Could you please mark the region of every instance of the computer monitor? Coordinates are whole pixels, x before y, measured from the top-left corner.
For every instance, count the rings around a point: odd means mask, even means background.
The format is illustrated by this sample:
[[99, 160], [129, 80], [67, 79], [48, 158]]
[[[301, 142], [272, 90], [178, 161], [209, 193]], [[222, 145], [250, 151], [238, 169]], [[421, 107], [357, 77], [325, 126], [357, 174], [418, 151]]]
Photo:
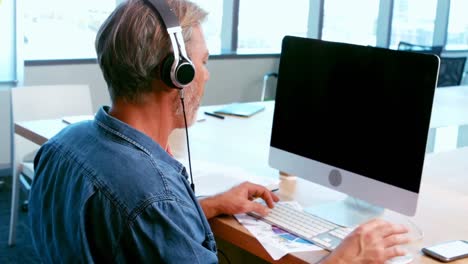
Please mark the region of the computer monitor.
[[367, 203], [377, 208], [361, 206], [345, 201], [336, 208], [326, 207], [317, 209], [316, 213], [337, 223], [349, 226], [358, 224], [379, 213], [385, 208], [410, 216], [415, 214], [419, 193], [434, 94], [436, 86], [440, 59], [434, 55], [405, 52], [381, 48], [287, 36], [283, 40], [280, 59], [269, 155], [269, 163], [271, 167], [347, 194], [360, 204]]

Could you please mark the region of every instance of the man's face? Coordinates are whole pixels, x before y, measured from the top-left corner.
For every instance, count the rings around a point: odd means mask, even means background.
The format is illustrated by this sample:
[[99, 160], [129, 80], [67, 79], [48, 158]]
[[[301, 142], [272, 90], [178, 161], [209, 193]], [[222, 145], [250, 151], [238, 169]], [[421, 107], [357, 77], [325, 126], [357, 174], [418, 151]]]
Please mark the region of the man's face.
[[[208, 60], [209, 54], [201, 26], [197, 26], [193, 28], [192, 37], [187, 47], [190, 57], [195, 68], [195, 75], [194, 79], [190, 85], [184, 88], [185, 103], [187, 118], [189, 125], [193, 124], [203, 95], [206, 82], [209, 80], [209, 72], [206, 66]], [[176, 112], [178, 116], [182, 114], [182, 108], [179, 101], [178, 103]], [[183, 128], [183, 123], [181, 125]]]

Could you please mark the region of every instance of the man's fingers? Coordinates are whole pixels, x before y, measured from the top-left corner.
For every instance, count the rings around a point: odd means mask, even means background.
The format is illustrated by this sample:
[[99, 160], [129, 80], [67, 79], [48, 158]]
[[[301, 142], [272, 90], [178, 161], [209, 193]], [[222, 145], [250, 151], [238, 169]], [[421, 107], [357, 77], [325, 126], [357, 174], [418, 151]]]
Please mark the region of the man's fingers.
[[268, 189], [267, 192], [265, 192], [262, 196], [262, 197], [265, 201], [267, 204], [269, 208], [273, 208], [274, 206], [274, 202], [273, 195]]
[[385, 238], [383, 242], [384, 242], [384, 246], [385, 248], [392, 247], [398, 245], [405, 244], [409, 242], [410, 242], [410, 238], [408, 236], [400, 234], [394, 234], [396, 235], [392, 235]]
[[364, 230], [368, 232], [372, 232], [376, 235], [374, 236], [377, 237], [385, 238], [385, 237], [397, 234], [403, 234], [408, 232], [408, 228], [406, 226], [398, 224], [393, 224], [387, 221], [380, 219], [375, 219], [366, 223], [361, 226], [362, 230]]
[[385, 259], [388, 259], [399, 256], [403, 256], [406, 255], [406, 251], [401, 248], [396, 246], [397, 247], [391, 247], [386, 249], [384, 255], [385, 253]]
[[271, 192], [269, 193], [271, 194], [274, 201], [275, 202], [279, 202], [280, 199], [275, 193]]
[[279, 201], [279, 198], [265, 187], [257, 184], [249, 183], [250, 184], [248, 187], [250, 196], [252, 196], [256, 198], [262, 198], [266, 203], [269, 208], [273, 208], [274, 207], [274, 203], [275, 201]]
[[246, 209], [247, 209], [248, 212], [255, 212], [263, 216], [266, 216], [270, 211], [271, 210], [267, 207], [257, 202], [249, 202]]
[[385, 237], [397, 234], [403, 234], [408, 232], [409, 231], [407, 227], [403, 225], [399, 224], [390, 224], [382, 226], [381, 226], [379, 231], [384, 239]]

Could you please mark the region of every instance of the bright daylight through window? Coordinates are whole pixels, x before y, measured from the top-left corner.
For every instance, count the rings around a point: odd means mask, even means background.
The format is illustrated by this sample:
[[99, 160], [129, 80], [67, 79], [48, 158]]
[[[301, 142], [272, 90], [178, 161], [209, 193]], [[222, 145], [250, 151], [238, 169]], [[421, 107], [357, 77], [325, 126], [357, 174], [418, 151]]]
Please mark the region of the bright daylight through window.
[[221, 54], [221, 34], [223, 14], [223, 1], [219, 0], [191, 0], [198, 5], [208, 12], [208, 16], [206, 20], [203, 25], [203, 29], [210, 54]]
[[365, 45], [376, 46], [376, 32], [379, 7], [379, 1], [375, 0], [356, 0], [352, 1], [330, 0], [326, 0], [324, 3], [324, 18], [322, 34], [322, 39], [332, 41], [342, 42]]
[[281, 49], [282, 40], [285, 35], [302, 36], [306, 36], [308, 27], [309, 4], [310, 0], [298, 0], [294, 1], [276, 0], [239, 0], [240, 2], [237, 52], [242, 54], [261, 53], [279, 53]]
[[390, 48], [396, 48], [399, 42], [402, 41], [408, 42], [414, 44], [421, 45], [432, 46], [433, 42], [434, 25], [435, 23], [437, 4], [437, 0], [394, 0], [393, 21]]
[[24, 12], [24, 52], [25, 60], [51, 60], [72, 59], [95, 58], [96, 54], [94, 46], [94, 41], [99, 27], [116, 6], [116, 0], [83, 0], [79, 1], [73, 0], [46, 0], [42, 1], [32, 0], [25, 0], [22, 4]]
[[[253, 54], [280, 53], [282, 40], [285, 35], [306, 37], [316, 33], [313, 29], [309, 32], [309, 27], [319, 20], [310, 16], [309, 11], [318, 8], [318, 1], [304, 0], [287, 1], [283, 0], [239, 0], [239, 14], [232, 14], [233, 10], [225, 10], [234, 2], [223, 0], [192, 0], [206, 10], [209, 14], [203, 26], [207, 44], [211, 55], [236, 52], [240, 54]], [[96, 59], [94, 44], [97, 31], [103, 22], [119, 3], [125, 0], [46, 0], [42, 1], [24, 0], [21, 4], [22, 27], [24, 31], [24, 47], [21, 47], [26, 61], [45, 60]], [[378, 0], [356, 0], [352, 1], [336, 0], [323, 0], [323, 18], [322, 39], [326, 40], [373, 46], [377, 45], [377, 28], [387, 25], [378, 24], [378, 17], [382, 2]], [[393, 0], [393, 6], [390, 48], [396, 48], [400, 40], [420, 45], [433, 45], [436, 18], [438, 0]], [[468, 8], [468, 0], [451, 0], [445, 50], [468, 50], [468, 17], [465, 13]], [[231, 51], [231, 38], [237, 35], [237, 50]], [[231, 28], [231, 24], [238, 15], [238, 28]]]
[[451, 4], [447, 36], [447, 44], [445, 48], [448, 50], [468, 50], [468, 17], [467, 13], [468, 7], [468, 0], [451, 0], [450, 3]]

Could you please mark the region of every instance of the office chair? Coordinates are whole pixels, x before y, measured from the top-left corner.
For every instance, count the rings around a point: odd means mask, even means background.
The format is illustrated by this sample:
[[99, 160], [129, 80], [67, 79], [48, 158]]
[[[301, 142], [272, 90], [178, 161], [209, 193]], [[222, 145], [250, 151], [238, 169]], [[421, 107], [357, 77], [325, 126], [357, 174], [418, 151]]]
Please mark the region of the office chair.
[[277, 79], [279, 75], [275, 72], [268, 72], [270, 73], [266, 73], [263, 77], [263, 82], [262, 91], [260, 99], [260, 101], [263, 101], [274, 100], [276, 92], [276, 82], [270, 81], [271, 77]]
[[461, 84], [463, 77], [465, 65], [467, 58], [465, 57], [441, 57], [439, 73], [437, 87], [457, 86]]
[[[15, 122], [45, 119], [60, 119], [65, 116], [78, 115], [89, 115], [93, 114], [90, 92], [88, 85], [52, 85], [50, 86], [28, 86], [12, 88], [10, 93], [11, 99], [12, 127], [14, 128]], [[8, 245], [15, 245], [16, 233], [16, 227], [18, 214], [20, 193], [20, 186], [29, 191], [31, 183], [34, 177], [34, 173], [33, 160], [39, 146], [24, 138], [14, 133], [14, 129], [12, 129], [11, 141], [12, 157], [12, 187], [11, 210], [9, 236]]]
[[400, 41], [398, 45], [398, 50], [410, 51], [428, 54], [434, 54], [440, 57], [443, 50], [443, 46], [429, 46], [413, 44], [408, 42]]

